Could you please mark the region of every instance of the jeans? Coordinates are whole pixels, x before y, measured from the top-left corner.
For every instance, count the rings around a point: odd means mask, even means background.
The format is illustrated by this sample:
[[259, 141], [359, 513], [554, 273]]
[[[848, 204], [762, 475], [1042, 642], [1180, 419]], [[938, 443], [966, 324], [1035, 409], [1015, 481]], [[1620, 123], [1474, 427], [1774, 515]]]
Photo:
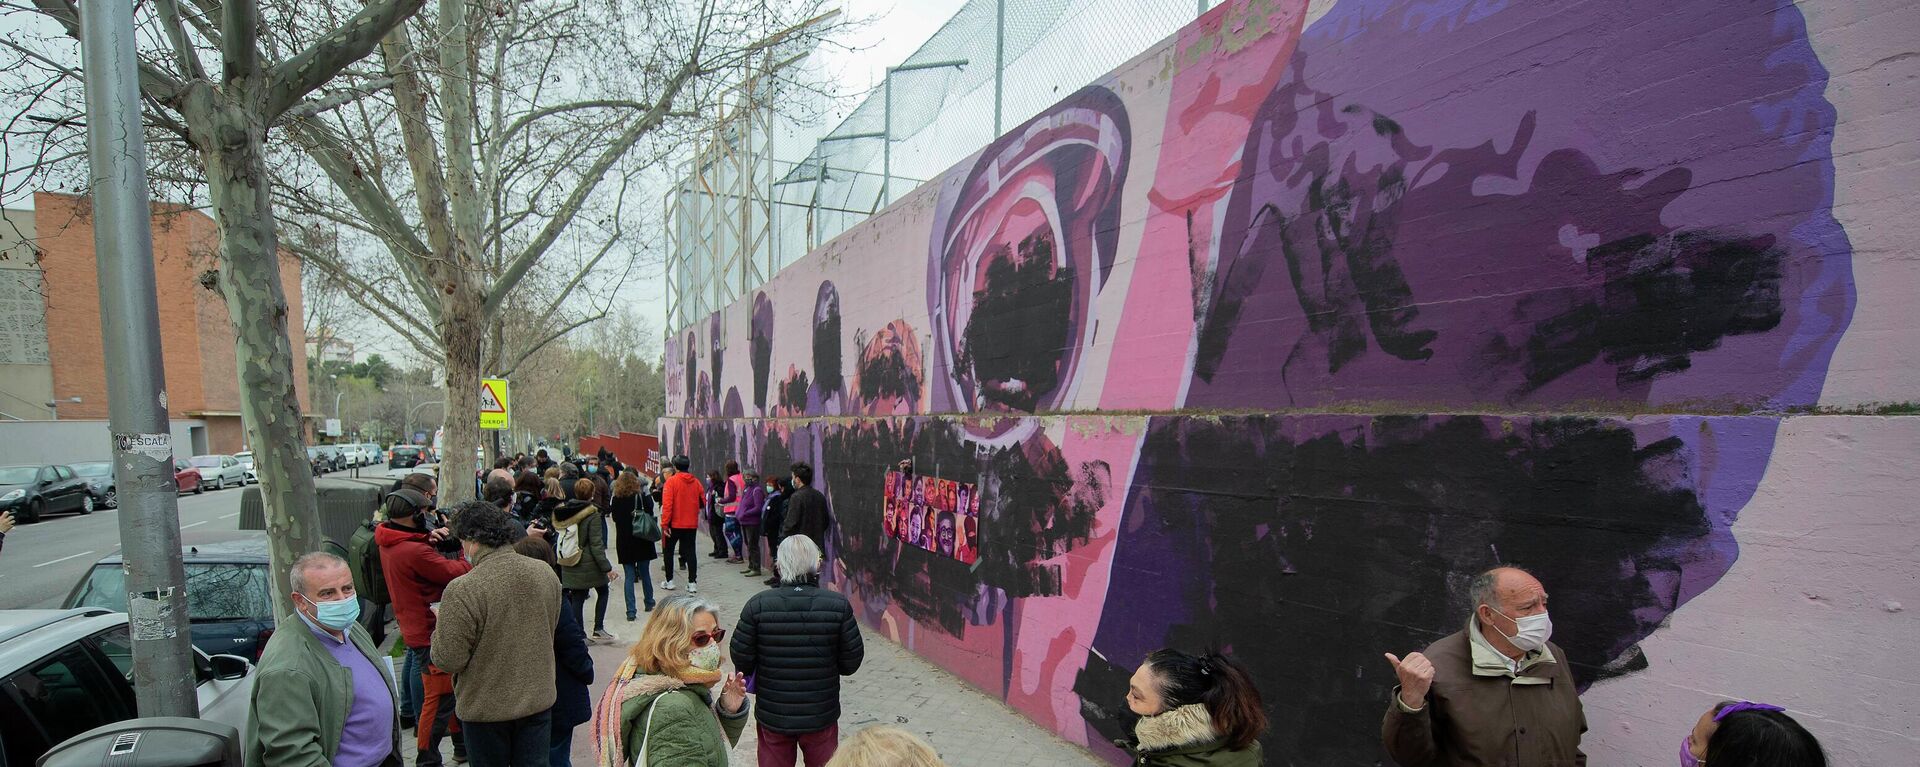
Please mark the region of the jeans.
[[665, 579], [669, 582], [674, 581], [674, 551], [678, 548], [689, 582], [697, 582], [697, 555], [696, 548], [697, 530], [691, 529], [672, 529], [667, 533], [663, 555]]
[[761, 529], [759, 525], [744, 525], [740, 525], [744, 544], [746, 561], [750, 569], [759, 570], [761, 566], [760, 548], [761, 544]]
[[411, 719], [416, 718], [421, 708], [421, 702], [423, 698], [421, 676], [423, 669], [419, 661], [420, 651], [408, 647], [403, 654], [402, 678], [399, 682], [401, 698], [401, 716]]
[[650, 612], [656, 605], [650, 569], [645, 561], [635, 563], [623, 563], [624, 573], [624, 593], [627, 617], [631, 621], [637, 618], [637, 610], [635, 600], [635, 581], [639, 580], [644, 592], [644, 608]]
[[837, 750], [838, 738], [838, 728], [836, 724], [817, 732], [800, 735], [786, 735], [773, 732], [762, 725], [757, 725], [758, 744], [757, 759], [760, 767], [771, 767], [776, 765], [787, 767], [794, 765], [797, 756], [804, 754], [806, 767], [819, 767], [831, 760]]
[[551, 711], [543, 711], [537, 714], [502, 722], [465, 722], [469, 760], [474, 767], [537, 767], [549, 763], [551, 752], [550, 731]]
[[548, 767], [571, 767], [571, 757], [572, 737], [575, 727], [562, 728], [555, 727], [551, 729], [549, 740], [550, 746]]

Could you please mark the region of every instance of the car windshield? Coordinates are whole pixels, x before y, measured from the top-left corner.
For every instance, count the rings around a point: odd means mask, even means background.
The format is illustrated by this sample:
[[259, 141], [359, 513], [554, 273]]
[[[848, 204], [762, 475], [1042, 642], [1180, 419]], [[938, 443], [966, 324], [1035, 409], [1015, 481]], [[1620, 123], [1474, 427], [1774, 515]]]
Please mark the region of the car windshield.
[[113, 475], [113, 465], [108, 462], [90, 462], [74, 464], [70, 467], [80, 476], [93, 477], [108, 477]]
[[10, 467], [0, 467], [0, 484], [29, 484], [35, 481], [39, 471], [39, 467], [33, 466], [14, 466]]
[[[273, 615], [268, 587], [268, 569], [263, 564], [221, 563], [187, 563], [185, 567], [189, 619], [193, 621], [246, 620], [270, 620]], [[79, 592], [67, 607], [96, 607], [121, 612], [127, 611], [127, 595], [124, 573], [120, 565], [96, 565]]]
[[202, 468], [209, 467], [217, 467], [221, 465], [220, 457], [208, 455], [210, 456], [196, 456], [190, 459], [191, 465]]

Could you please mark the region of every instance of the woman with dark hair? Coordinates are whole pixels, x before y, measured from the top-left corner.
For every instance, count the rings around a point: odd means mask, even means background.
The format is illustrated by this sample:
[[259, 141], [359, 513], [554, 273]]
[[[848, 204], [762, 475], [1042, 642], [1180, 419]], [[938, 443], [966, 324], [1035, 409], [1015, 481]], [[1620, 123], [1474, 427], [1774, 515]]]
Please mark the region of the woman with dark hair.
[[1680, 759], [1681, 767], [1699, 767], [1710, 764], [1714, 767], [1825, 767], [1828, 762], [1818, 740], [1778, 706], [1747, 701], [1722, 701], [1702, 715], [1682, 745]]
[[724, 529], [723, 504], [730, 502], [725, 496], [728, 485], [720, 471], [712, 470], [707, 473], [705, 488], [706, 510], [704, 515], [713, 544], [713, 551], [708, 554], [709, 558], [720, 559], [729, 559]]
[[658, 558], [654, 542], [634, 535], [631, 527], [637, 514], [654, 515], [654, 506], [643, 481], [633, 469], [626, 469], [612, 485], [612, 500], [609, 508], [617, 559], [624, 569], [624, 592], [627, 622], [636, 621], [638, 613], [635, 594], [635, 584], [637, 580], [643, 589], [645, 611], [652, 612], [656, 603], [648, 562]]
[[[783, 539], [781, 530], [784, 522], [787, 499], [792, 493], [791, 480], [786, 477], [775, 477], [771, 482], [771, 486], [761, 518], [761, 527], [770, 551], [777, 552]], [[779, 585], [779, 575], [776, 561], [773, 565], [775, 573], [764, 582], [770, 587]]]
[[1267, 719], [1258, 691], [1245, 667], [1221, 654], [1191, 655], [1171, 648], [1152, 652], [1130, 680], [1126, 701], [1131, 712], [1141, 718], [1132, 726], [1133, 738], [1114, 741], [1140, 765], [1175, 767], [1220, 766], [1257, 767], [1263, 763], [1262, 749], [1257, 740], [1267, 728]]

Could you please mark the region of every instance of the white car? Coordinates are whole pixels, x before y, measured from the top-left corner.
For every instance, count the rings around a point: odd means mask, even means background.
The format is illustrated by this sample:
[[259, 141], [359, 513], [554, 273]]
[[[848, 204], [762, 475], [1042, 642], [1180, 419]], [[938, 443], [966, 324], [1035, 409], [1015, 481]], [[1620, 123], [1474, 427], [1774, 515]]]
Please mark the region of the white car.
[[[0, 722], [4, 722], [4, 750], [0, 761], [10, 765], [30, 765], [56, 745], [95, 728], [136, 717], [131, 643], [127, 615], [99, 609], [0, 610]], [[209, 655], [192, 650], [200, 718], [231, 725], [244, 734], [248, 728], [253, 667], [246, 659], [229, 655]]]
[[249, 473], [233, 455], [200, 455], [191, 457], [187, 462], [201, 473], [201, 484], [217, 491], [229, 486], [244, 486], [249, 483]]
[[246, 476], [249, 483], [257, 483], [259, 482], [254, 460], [254, 454], [250, 451], [244, 451], [233, 455], [234, 459], [239, 462], [246, 471]]

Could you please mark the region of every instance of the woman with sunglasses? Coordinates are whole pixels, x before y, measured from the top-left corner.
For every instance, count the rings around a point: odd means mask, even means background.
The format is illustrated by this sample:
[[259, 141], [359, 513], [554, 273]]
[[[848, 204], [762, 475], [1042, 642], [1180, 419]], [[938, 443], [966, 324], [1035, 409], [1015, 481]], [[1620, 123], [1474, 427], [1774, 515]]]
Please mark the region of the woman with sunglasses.
[[1828, 764], [1822, 748], [1815, 738], [1779, 706], [1747, 701], [1723, 701], [1702, 715], [1681, 746], [1679, 760], [1681, 767], [1702, 767], [1709, 764], [1715, 767], [1824, 767]]
[[722, 673], [722, 644], [727, 633], [719, 627], [718, 608], [710, 602], [693, 596], [674, 596], [659, 603], [627, 657], [604, 692], [592, 724], [598, 764], [620, 767], [631, 764], [658, 767], [726, 767], [730, 748], [737, 742], [748, 717], [744, 676]]

